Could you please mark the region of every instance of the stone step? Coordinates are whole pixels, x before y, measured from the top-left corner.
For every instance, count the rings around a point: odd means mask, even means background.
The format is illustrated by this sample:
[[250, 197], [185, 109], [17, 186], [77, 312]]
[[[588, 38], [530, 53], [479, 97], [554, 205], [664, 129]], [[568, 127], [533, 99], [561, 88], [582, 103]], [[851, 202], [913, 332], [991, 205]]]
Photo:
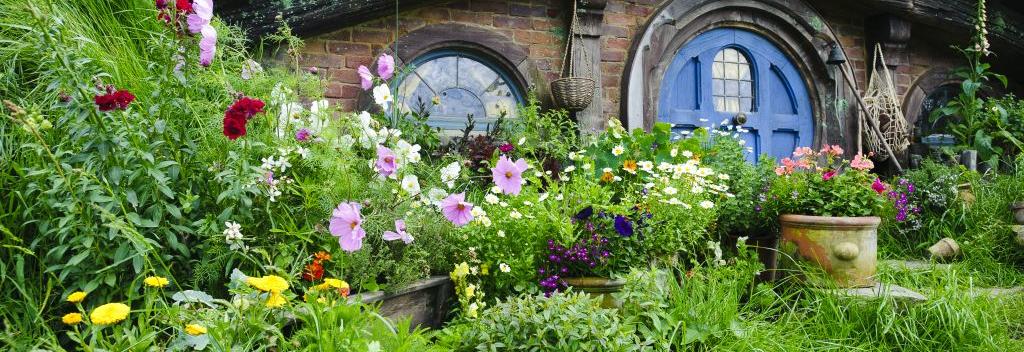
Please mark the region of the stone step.
[[894, 270], [919, 272], [935, 270], [947, 270], [951, 268], [951, 264], [938, 263], [936, 262], [921, 260], [882, 260], [879, 264], [884, 267], [890, 268]]
[[974, 288], [969, 291], [969, 295], [972, 297], [1003, 298], [1020, 295], [1024, 295], [1024, 286], [1016, 286], [1018, 287], [1006, 288]]
[[903, 301], [913, 303], [924, 302], [928, 298], [922, 294], [907, 288], [897, 285], [891, 284], [877, 283], [870, 287], [854, 288], [824, 289], [823, 291], [839, 296], [871, 300], [887, 297], [894, 298], [899, 301]]

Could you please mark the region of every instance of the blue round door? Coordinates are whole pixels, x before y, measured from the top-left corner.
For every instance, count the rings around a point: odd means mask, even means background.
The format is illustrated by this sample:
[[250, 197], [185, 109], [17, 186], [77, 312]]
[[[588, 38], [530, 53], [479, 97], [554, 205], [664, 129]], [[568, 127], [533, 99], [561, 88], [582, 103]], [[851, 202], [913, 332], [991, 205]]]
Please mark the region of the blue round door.
[[702, 33], [683, 46], [667, 69], [661, 84], [657, 120], [674, 124], [674, 129], [679, 132], [693, 130], [699, 127], [720, 128], [724, 123], [742, 125], [741, 137], [748, 147], [747, 159], [755, 163], [763, 153], [778, 158], [788, 157], [798, 147], [811, 145], [814, 133], [810, 100], [804, 81], [791, 60], [767, 39], [747, 30], [732, 28], [717, 28]]

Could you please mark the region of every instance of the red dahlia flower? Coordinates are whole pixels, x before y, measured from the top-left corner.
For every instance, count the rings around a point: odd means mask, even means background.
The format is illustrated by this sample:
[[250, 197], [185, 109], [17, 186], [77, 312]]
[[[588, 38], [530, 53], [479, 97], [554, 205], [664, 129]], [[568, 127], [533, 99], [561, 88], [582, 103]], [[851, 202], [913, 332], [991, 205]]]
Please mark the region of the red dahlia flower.
[[116, 109], [121, 110], [126, 109], [131, 102], [136, 98], [133, 94], [125, 90], [118, 90], [109, 93], [95, 96], [94, 101], [100, 111], [108, 111]]

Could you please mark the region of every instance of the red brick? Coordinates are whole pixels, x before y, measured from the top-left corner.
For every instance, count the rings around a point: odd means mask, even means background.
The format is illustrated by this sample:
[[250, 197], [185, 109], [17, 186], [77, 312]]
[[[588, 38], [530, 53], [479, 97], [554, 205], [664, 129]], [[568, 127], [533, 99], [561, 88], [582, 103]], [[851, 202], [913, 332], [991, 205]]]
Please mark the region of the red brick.
[[629, 30], [625, 27], [620, 26], [604, 25], [602, 28], [603, 35], [609, 37], [613, 37], [626, 38], [630, 36]]
[[344, 57], [339, 55], [308, 53], [302, 53], [299, 60], [302, 66], [334, 67], [340, 67], [344, 65]]
[[347, 56], [345, 63], [345, 67], [352, 69], [357, 69], [360, 65], [364, 65], [368, 67], [372, 65], [373, 58], [366, 56]]
[[601, 55], [601, 60], [607, 62], [621, 62], [625, 61], [625, 51], [617, 50], [602, 50]]
[[363, 92], [361, 86], [355, 85], [347, 84], [342, 87], [341, 94], [341, 98], [356, 98]]
[[330, 80], [339, 82], [344, 83], [360, 83], [361, 81], [356, 70], [347, 68], [340, 68], [338, 69], [332, 69], [328, 72], [328, 76]]
[[552, 44], [559, 42], [552, 33], [540, 31], [517, 31], [515, 34], [515, 41], [522, 44], [541, 44], [545, 45]]
[[458, 10], [453, 10], [451, 13], [453, 21], [458, 22], [482, 25], [485, 26], [493, 26], [493, 20], [492, 22], [493, 14]]
[[330, 41], [351, 41], [351, 29], [347, 28], [346, 29], [342, 29], [328, 33], [322, 34], [320, 38]]
[[605, 38], [604, 48], [608, 49], [617, 50], [628, 50], [630, 46], [630, 40], [623, 38]]
[[602, 78], [602, 87], [617, 87], [619, 86], [619, 82], [620, 76], [614, 75], [603, 75]]
[[472, 11], [491, 12], [502, 14], [507, 14], [509, 11], [509, 5], [508, 1], [496, 0], [472, 0], [470, 3], [470, 8]]
[[564, 28], [565, 24], [562, 20], [558, 19], [544, 18], [535, 18], [531, 21], [533, 22], [532, 27], [536, 30], [549, 31], [556, 28]]
[[653, 12], [653, 8], [645, 6], [633, 5], [627, 5], [625, 8], [626, 14], [635, 16], [645, 18]]
[[367, 56], [371, 55], [370, 46], [366, 44], [359, 43], [341, 42], [330, 41], [326, 43], [327, 51], [334, 54], [353, 55], [363, 55]]
[[605, 23], [612, 25], [625, 26], [629, 26], [636, 25], [637, 21], [637, 17], [629, 15], [618, 13], [606, 13], [604, 17]]
[[430, 7], [420, 10], [420, 16], [428, 22], [442, 22], [451, 21], [451, 13], [449, 9], [441, 7]]
[[391, 31], [385, 30], [369, 29], [362, 28], [358, 29], [354, 29], [352, 33], [352, 39], [354, 42], [367, 43], [385, 43], [390, 42], [393, 34]]
[[324, 96], [328, 98], [341, 98], [343, 93], [343, 89], [344, 85], [340, 83], [335, 83], [331, 82], [333, 83], [328, 83], [325, 91]]
[[532, 22], [530, 19], [519, 17], [513, 17], [502, 15], [495, 15], [493, 18], [493, 26], [501, 28], [524, 29], [532, 29]]
[[528, 17], [538, 17], [545, 16], [547, 9], [543, 6], [532, 6], [528, 4], [516, 4], [514, 3], [510, 5], [509, 13], [513, 16]]
[[553, 46], [548, 46], [534, 45], [529, 47], [530, 54], [528, 55], [532, 58], [551, 58], [562, 57], [564, 54], [564, 48]]

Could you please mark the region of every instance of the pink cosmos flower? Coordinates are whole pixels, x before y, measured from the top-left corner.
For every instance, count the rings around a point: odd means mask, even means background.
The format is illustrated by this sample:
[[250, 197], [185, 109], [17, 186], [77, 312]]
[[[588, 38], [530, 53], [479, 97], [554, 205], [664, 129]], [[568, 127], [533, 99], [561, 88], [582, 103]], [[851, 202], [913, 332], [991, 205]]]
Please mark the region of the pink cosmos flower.
[[192, 5], [193, 11], [195, 11], [187, 16], [187, 21], [188, 29], [192, 34], [199, 33], [205, 26], [209, 25], [213, 15], [213, 4], [212, 0], [195, 0]]
[[369, 90], [373, 85], [373, 78], [372, 74], [368, 68], [364, 65], [360, 65], [357, 70], [359, 76], [361, 81], [361, 86], [364, 91]]
[[362, 246], [362, 241], [366, 234], [365, 230], [361, 226], [362, 221], [360, 211], [360, 204], [353, 202], [342, 203], [333, 211], [329, 226], [329, 230], [332, 235], [339, 237], [339, 243], [342, 249], [348, 252], [353, 252], [359, 250]]
[[861, 155], [856, 155], [854, 159], [851, 161], [850, 166], [855, 169], [862, 170], [869, 170], [875, 167], [873, 163], [869, 158], [866, 158]]
[[822, 174], [822, 179], [823, 181], [827, 181], [831, 179], [837, 175], [837, 173], [835, 170], [831, 170]]
[[396, 232], [394, 231], [385, 231], [383, 234], [383, 239], [389, 241], [401, 239], [404, 243], [409, 244], [414, 240], [413, 236], [407, 233], [406, 229], [406, 225], [404, 221], [400, 219], [395, 221]]
[[213, 26], [207, 25], [201, 29], [202, 37], [199, 44], [200, 52], [200, 64], [205, 67], [211, 64], [215, 54], [216, 50], [217, 33]]
[[443, 215], [456, 226], [460, 227], [465, 225], [472, 221], [474, 217], [471, 212], [473, 205], [472, 203], [465, 202], [465, 193], [459, 193], [450, 195], [441, 201], [440, 205]]
[[514, 163], [504, 155], [502, 155], [493, 169], [492, 167], [492, 177], [495, 184], [506, 194], [518, 195], [520, 193], [523, 181], [521, 173], [527, 169], [527, 164], [525, 160], [521, 158]]
[[387, 80], [391, 78], [394, 73], [395, 69], [395, 61], [393, 57], [385, 53], [378, 58], [377, 65], [378, 74], [383, 80]]
[[382, 145], [377, 145], [377, 160], [375, 166], [380, 175], [386, 177], [391, 175], [397, 170], [396, 157], [392, 150]]
[[886, 191], [886, 185], [878, 178], [877, 177], [871, 186], [871, 187], [876, 193], [881, 194]]

